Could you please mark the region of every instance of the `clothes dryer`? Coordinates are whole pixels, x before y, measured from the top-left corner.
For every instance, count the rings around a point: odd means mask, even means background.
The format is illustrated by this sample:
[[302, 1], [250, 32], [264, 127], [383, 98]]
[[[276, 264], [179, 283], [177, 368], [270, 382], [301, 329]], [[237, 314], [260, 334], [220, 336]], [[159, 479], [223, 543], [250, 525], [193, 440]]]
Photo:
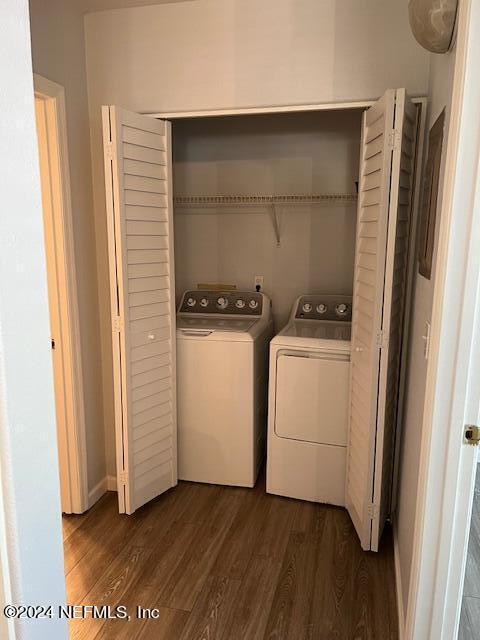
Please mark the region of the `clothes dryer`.
[[331, 295], [303, 295], [293, 305], [289, 322], [271, 342], [270, 357], [267, 465], [267, 492], [307, 500], [344, 506], [346, 450], [347, 444], [350, 369], [351, 297]]

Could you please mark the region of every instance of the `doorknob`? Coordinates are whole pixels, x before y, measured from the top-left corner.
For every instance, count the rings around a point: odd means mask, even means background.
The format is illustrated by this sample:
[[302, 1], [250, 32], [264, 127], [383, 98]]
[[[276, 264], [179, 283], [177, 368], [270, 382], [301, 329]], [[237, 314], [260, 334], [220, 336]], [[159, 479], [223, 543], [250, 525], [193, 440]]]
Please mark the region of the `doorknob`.
[[363, 347], [359, 346], [356, 346], [355, 349], [355, 351], [361, 353], [359, 352], [363, 352]]
[[480, 442], [480, 428], [475, 425], [465, 425], [464, 435], [465, 443], [471, 445], [478, 446]]

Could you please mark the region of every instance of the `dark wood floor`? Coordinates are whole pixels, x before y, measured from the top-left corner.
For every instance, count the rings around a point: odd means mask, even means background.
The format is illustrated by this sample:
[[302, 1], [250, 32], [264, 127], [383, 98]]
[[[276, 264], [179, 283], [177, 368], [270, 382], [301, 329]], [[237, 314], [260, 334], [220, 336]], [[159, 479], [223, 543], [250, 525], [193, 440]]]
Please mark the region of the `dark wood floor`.
[[[140, 510], [133, 516], [119, 516], [115, 493], [106, 494], [86, 515], [64, 517], [64, 532], [68, 598], [70, 604], [127, 605], [132, 621], [88, 619], [71, 623], [71, 637], [75, 639], [230, 640], [331, 640], [393, 640], [398, 638], [393, 552], [390, 531], [386, 532], [379, 554], [362, 552], [351, 522], [343, 509], [266, 495], [263, 481], [253, 490], [183, 483]], [[161, 609], [159, 620], [137, 620], [135, 614], [137, 605]]]
[[480, 636], [480, 472], [477, 468], [477, 474], [470, 531], [466, 569], [460, 625], [458, 640], [477, 640]]

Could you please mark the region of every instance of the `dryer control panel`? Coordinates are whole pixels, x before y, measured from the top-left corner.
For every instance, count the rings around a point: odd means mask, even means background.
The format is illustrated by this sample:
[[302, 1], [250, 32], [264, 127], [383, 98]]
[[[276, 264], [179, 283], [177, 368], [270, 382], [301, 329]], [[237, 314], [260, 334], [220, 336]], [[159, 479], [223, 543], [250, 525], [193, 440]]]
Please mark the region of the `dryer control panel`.
[[264, 294], [257, 292], [251, 292], [231, 290], [227, 291], [205, 290], [191, 290], [184, 293], [178, 309], [179, 313], [204, 314], [216, 314], [250, 316], [258, 317], [262, 316], [264, 301]]
[[301, 319], [351, 322], [352, 316], [352, 297], [348, 296], [327, 294], [319, 294], [317, 295], [305, 295], [298, 298], [295, 310], [294, 319]]

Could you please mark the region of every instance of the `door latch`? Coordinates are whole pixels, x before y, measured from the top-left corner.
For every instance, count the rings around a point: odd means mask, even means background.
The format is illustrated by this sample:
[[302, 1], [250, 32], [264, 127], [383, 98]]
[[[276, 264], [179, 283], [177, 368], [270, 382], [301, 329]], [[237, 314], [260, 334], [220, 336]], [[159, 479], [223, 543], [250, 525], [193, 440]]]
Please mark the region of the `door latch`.
[[465, 443], [471, 445], [478, 446], [480, 442], [480, 427], [475, 425], [465, 425], [464, 435], [464, 439]]
[[53, 351], [56, 347], [55, 340], [54, 338], [51, 338], [51, 348]]

